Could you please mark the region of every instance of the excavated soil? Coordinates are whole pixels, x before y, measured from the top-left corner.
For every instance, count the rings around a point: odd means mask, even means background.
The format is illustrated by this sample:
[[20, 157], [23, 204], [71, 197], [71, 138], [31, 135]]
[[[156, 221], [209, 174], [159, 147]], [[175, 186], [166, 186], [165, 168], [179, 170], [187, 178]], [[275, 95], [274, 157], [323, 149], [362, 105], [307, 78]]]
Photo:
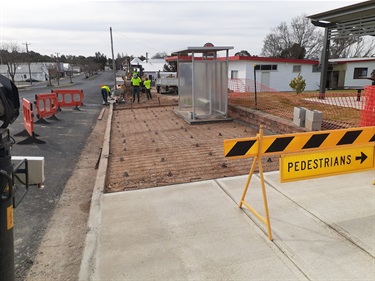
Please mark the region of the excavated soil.
[[[254, 137], [258, 133], [258, 129], [234, 122], [211, 123], [190, 125], [175, 112], [177, 108], [177, 97], [153, 94], [153, 100], [141, 100], [141, 104], [115, 104], [113, 113], [109, 163], [107, 177], [106, 192], [113, 192], [146, 188], [226, 177], [248, 174], [254, 158], [229, 160], [223, 156], [223, 141], [226, 139], [248, 137]], [[278, 156], [261, 159], [264, 171], [278, 170]]]

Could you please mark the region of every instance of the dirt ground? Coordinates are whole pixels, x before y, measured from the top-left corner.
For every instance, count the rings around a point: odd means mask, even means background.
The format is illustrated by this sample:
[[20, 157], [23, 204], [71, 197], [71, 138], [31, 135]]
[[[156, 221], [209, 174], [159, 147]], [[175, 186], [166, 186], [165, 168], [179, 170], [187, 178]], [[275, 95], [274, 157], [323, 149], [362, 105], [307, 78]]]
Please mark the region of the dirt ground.
[[[107, 172], [107, 192], [112, 192], [153, 187], [172, 184], [248, 174], [253, 159], [228, 160], [223, 157], [223, 140], [229, 138], [250, 137], [256, 135], [257, 129], [233, 122], [190, 125], [175, 113], [177, 106], [177, 97], [161, 95], [153, 93], [153, 100], [147, 100], [142, 97], [141, 103], [130, 104], [127, 98], [127, 103], [115, 105], [112, 124], [109, 165]], [[103, 143], [104, 133], [109, 109], [104, 112], [104, 118], [98, 121], [81, 155], [74, 173], [67, 183], [63, 193], [39, 248], [38, 253], [25, 280], [30, 281], [55, 280], [78, 280], [79, 273], [87, 229], [87, 224], [92, 192], [96, 177], [95, 165], [98, 159], [100, 149]], [[278, 157], [262, 160], [264, 171], [278, 170]]]
[[97, 170], [95, 168], [103, 142], [105, 128], [109, 110], [105, 110], [103, 119], [98, 121], [83, 150], [72, 176], [66, 184], [62, 195], [52, 217], [37, 253], [32, 266], [27, 275], [23, 280], [30, 281], [47, 281], [51, 280], [72, 281], [78, 280], [78, 278], [87, 230], [87, 224], [93, 188], [95, 183]]
[[[106, 192], [113, 192], [197, 181], [248, 174], [253, 160], [247, 159], [227, 160], [223, 155], [223, 141], [226, 139], [248, 137], [254, 137], [258, 133], [258, 129], [234, 122], [207, 123], [190, 125], [174, 111], [178, 110], [177, 97], [154, 94], [153, 101], [142, 99], [140, 104], [118, 104], [115, 108], [112, 122], [111, 145], [107, 178]], [[278, 157], [262, 160], [264, 171], [278, 170]]]

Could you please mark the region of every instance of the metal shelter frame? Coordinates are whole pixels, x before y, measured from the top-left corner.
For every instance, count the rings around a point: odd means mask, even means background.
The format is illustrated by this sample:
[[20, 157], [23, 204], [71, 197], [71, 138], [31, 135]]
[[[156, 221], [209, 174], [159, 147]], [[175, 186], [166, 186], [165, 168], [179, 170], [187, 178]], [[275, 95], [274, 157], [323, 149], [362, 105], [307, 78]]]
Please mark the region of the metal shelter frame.
[[375, 0], [372, 0], [336, 9], [313, 15], [307, 16], [315, 26], [324, 27], [325, 29], [322, 54], [321, 61], [322, 65], [322, 69], [320, 83], [320, 94], [324, 97], [327, 78], [328, 62], [330, 46], [330, 40], [340, 39], [344, 39], [369, 35], [371, 36], [375, 36]]

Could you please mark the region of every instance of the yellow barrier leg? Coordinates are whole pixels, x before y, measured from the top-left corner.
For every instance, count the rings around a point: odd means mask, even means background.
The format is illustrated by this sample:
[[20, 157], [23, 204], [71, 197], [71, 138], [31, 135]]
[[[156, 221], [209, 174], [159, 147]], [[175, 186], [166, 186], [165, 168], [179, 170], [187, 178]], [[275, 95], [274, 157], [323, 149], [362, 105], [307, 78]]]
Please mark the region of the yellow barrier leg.
[[273, 240], [272, 236], [272, 232], [271, 228], [269, 212], [267, 198], [264, 180], [263, 170], [261, 160], [259, 163], [259, 171], [261, 182], [263, 199], [264, 207], [266, 218], [266, 223], [269, 240]]
[[[263, 169], [261, 160], [260, 160], [258, 165], [259, 167], [259, 173], [261, 181], [262, 191], [264, 207], [266, 218], [266, 223], [269, 240], [273, 241], [272, 234], [270, 221], [269, 212], [267, 198], [264, 180]], [[258, 155], [259, 159], [261, 159], [262, 147], [263, 129], [265, 127], [262, 125], [260, 126], [259, 139], [259, 150]]]
[[250, 170], [249, 173], [245, 187], [243, 191], [241, 199], [239, 204], [239, 208], [241, 208], [245, 199], [250, 182], [255, 169], [256, 164], [258, 160], [258, 157], [255, 157]]

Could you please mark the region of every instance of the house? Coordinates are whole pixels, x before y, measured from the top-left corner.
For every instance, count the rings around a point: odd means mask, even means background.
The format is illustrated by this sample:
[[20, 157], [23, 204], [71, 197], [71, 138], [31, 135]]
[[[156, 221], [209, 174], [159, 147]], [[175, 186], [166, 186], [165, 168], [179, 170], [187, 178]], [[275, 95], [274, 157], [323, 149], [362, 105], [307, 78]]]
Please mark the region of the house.
[[142, 67], [142, 74], [148, 76], [153, 82], [157, 77], [158, 79], [158, 73], [163, 72], [164, 68], [164, 66], [166, 63], [165, 59], [147, 59], [143, 61], [138, 58], [134, 58], [131, 62], [131, 65], [133, 69], [137, 69], [139, 73], [140, 71], [140, 67]]
[[[32, 81], [44, 81], [48, 80], [48, 70], [49, 64], [45, 63], [30, 63], [30, 68], [29, 70], [29, 65], [27, 63], [23, 63], [18, 65], [15, 73], [14, 79], [16, 83], [17, 82], [30, 81], [30, 72], [31, 74]], [[1, 74], [9, 78], [10, 78], [7, 65], [1, 65], [0, 68], [0, 74]]]
[[367, 58], [349, 58], [329, 59], [329, 63], [328, 67], [326, 88], [339, 89], [351, 89], [349, 88], [360, 89], [364, 87], [364, 86], [371, 85], [372, 81], [368, 79], [371, 75], [371, 74], [375, 69], [375, 57], [369, 57]]
[[[30, 63], [30, 69], [28, 63], [22, 63], [18, 65], [15, 73], [14, 80], [16, 82], [26, 82], [30, 81], [30, 72], [31, 74], [32, 81], [48, 81], [49, 77], [49, 70], [58, 68], [56, 63], [47, 62], [49, 63]], [[71, 67], [69, 63], [60, 63], [59, 66], [60, 73], [60, 77], [64, 77], [66, 73], [70, 71]], [[10, 78], [7, 65], [0, 65], [0, 74], [9, 78]]]
[[315, 60], [294, 59], [261, 57], [253, 56], [232, 56], [228, 58], [228, 78], [233, 79], [242, 79], [252, 87], [255, 81], [262, 86], [257, 89], [259, 91], [265, 91], [272, 89], [279, 91], [293, 91], [289, 85], [292, 79], [296, 77], [300, 74], [306, 82], [305, 92], [306, 91], [318, 90], [319, 86], [320, 76], [319, 61]]
[[[279, 91], [293, 91], [289, 85], [292, 79], [301, 74], [306, 83], [305, 91], [314, 91], [319, 90], [320, 83], [321, 69], [319, 61], [317, 60], [277, 58], [250, 56], [230, 56], [228, 59], [228, 78], [233, 81], [237, 80], [245, 91], [254, 91], [254, 79], [257, 83], [257, 92], [274, 90]], [[363, 89], [364, 86], [371, 85], [372, 81], [369, 78], [375, 69], [375, 56], [368, 58], [352, 58], [330, 59], [329, 63], [326, 88], [331, 89]], [[187, 60], [191, 60], [191, 57], [180, 57], [172, 56], [165, 59], [168, 61]], [[202, 59], [200, 56], [194, 59]], [[217, 58], [219, 60], [225, 58]]]

